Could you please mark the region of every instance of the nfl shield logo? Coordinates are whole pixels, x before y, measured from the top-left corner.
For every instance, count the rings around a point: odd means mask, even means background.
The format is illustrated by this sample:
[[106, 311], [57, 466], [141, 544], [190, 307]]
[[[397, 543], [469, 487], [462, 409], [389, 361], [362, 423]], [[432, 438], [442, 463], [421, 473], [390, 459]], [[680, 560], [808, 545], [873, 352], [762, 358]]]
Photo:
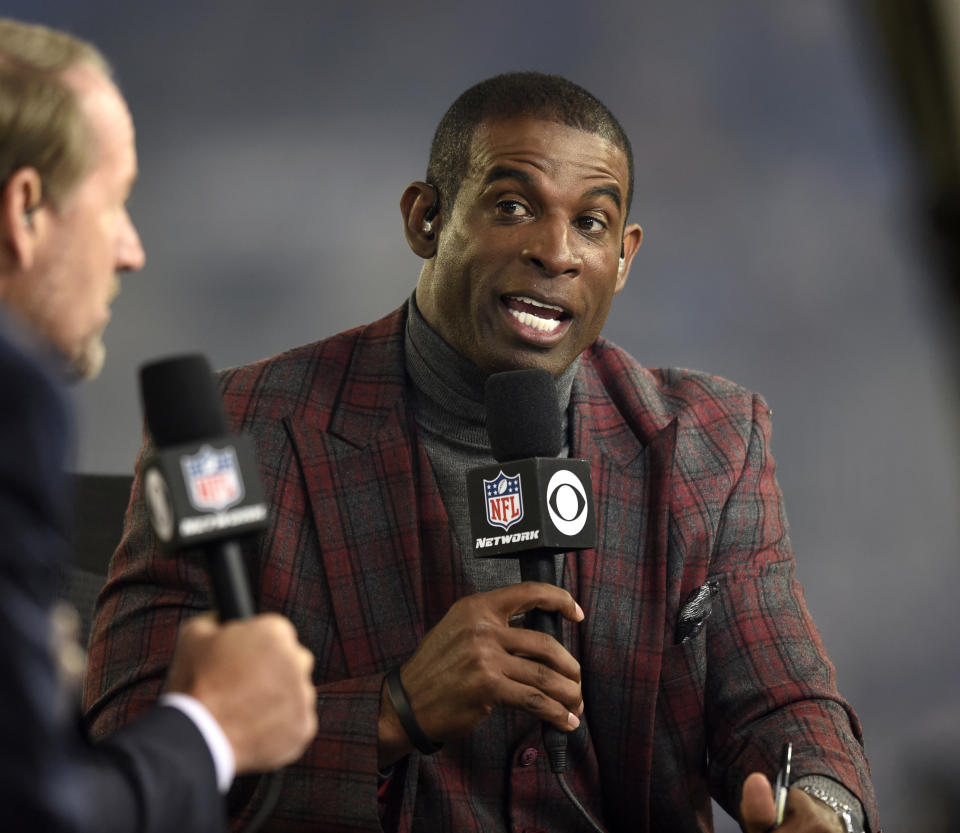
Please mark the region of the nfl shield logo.
[[494, 480], [483, 480], [485, 497], [486, 517], [489, 525], [502, 527], [505, 531], [523, 518], [523, 509], [521, 489], [521, 479], [519, 474], [511, 477], [500, 471]]
[[198, 511], [221, 511], [243, 500], [244, 492], [235, 449], [229, 446], [222, 449], [214, 449], [206, 444], [193, 455], [187, 455], [181, 458], [181, 464], [190, 502]]

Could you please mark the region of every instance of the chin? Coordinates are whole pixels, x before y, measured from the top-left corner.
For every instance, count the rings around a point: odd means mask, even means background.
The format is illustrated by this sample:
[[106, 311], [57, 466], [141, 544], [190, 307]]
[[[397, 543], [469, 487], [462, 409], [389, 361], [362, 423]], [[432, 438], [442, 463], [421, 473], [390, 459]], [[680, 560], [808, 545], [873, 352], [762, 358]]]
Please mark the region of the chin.
[[77, 350], [71, 358], [69, 364], [69, 372], [72, 379], [76, 381], [83, 381], [92, 379], [98, 376], [102, 370], [105, 360], [106, 349], [101, 334], [97, 333], [86, 340]]
[[505, 356], [501, 356], [491, 360], [484, 369], [488, 373], [519, 370], [545, 370], [555, 377], [561, 375], [569, 366], [571, 362], [562, 357], [527, 351], [521, 351]]

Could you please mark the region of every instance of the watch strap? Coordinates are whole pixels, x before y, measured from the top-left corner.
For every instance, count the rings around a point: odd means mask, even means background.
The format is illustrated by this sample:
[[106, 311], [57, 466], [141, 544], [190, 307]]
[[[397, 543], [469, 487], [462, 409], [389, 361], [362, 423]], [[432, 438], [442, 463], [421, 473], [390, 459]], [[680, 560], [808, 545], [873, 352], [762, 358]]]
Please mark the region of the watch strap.
[[834, 796], [822, 789], [813, 785], [806, 784], [797, 786], [799, 789], [826, 805], [836, 813], [844, 826], [845, 833], [863, 833], [863, 831], [858, 831], [854, 824], [854, 813], [853, 808], [837, 800]]

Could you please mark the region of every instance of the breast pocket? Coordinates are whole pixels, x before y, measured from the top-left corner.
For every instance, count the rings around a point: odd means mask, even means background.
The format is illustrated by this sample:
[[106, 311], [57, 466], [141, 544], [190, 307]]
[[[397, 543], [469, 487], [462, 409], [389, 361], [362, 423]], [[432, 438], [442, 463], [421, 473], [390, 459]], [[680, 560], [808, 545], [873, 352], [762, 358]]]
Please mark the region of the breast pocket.
[[706, 764], [705, 689], [707, 670], [707, 635], [710, 627], [714, 601], [719, 591], [717, 582], [708, 582], [692, 592], [681, 606], [676, 618], [672, 643], [665, 646], [662, 657], [658, 710], [658, 724], [666, 736], [660, 740], [673, 750], [674, 761], [688, 773], [703, 773]]

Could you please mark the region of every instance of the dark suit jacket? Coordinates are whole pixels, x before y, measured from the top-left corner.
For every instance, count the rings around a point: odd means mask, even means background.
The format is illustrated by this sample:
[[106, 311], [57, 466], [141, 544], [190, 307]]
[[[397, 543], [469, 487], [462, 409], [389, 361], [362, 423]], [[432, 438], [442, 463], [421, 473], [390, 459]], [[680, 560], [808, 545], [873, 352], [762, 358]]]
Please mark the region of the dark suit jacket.
[[208, 833], [224, 827], [223, 802], [217, 792], [212, 758], [200, 733], [182, 713], [172, 708], [158, 708], [96, 746], [89, 744], [81, 730], [78, 704], [62, 692], [51, 650], [51, 609], [55, 601], [59, 563], [70, 556], [66, 541], [68, 494], [63, 468], [69, 443], [69, 419], [57, 385], [40, 363], [8, 338], [14, 325], [0, 316], [0, 534], [0, 827], [5, 830], [56, 833], [81, 830], [85, 833], [163, 831]]
[[[781, 741], [794, 741], [796, 774], [827, 773], [861, 797], [875, 831], [875, 807], [856, 717], [836, 693], [833, 672], [793, 577], [794, 562], [769, 449], [769, 413], [760, 399], [723, 380], [684, 371], [648, 371], [602, 339], [584, 354], [572, 396], [571, 455], [590, 459], [601, 535], [597, 550], [568, 555], [562, 581], [587, 612], [584, 623], [564, 628], [564, 642], [582, 664], [586, 720], [570, 779], [581, 797], [602, 814], [609, 830], [693, 831], [709, 829], [709, 791], [735, 813], [743, 779], [754, 769], [775, 773]], [[261, 606], [288, 614], [317, 660], [320, 730], [304, 759], [289, 769], [277, 816], [267, 830], [379, 830], [375, 734], [383, 673], [408, 657], [455, 600], [472, 591], [409, 406], [401, 310], [383, 320], [224, 375], [225, 404], [233, 424], [254, 434], [275, 519], [252, 561]], [[173, 563], [159, 554], [146, 522], [137, 483], [134, 516], [113, 562], [111, 578], [94, 627], [87, 698], [99, 731], [113, 730], [153, 699], [168, 656], [163, 651], [180, 617], [207, 604], [202, 567]], [[472, 735], [429, 758], [414, 752], [393, 774], [386, 809], [389, 829], [470, 832], [546, 826], [542, 810], [558, 793], [552, 774], [520, 745], [501, 758], [483, 758], [496, 744], [497, 713]], [[711, 615], [683, 642], [679, 611], [708, 580], [718, 584]], [[577, 824], [567, 804], [561, 830]]]

